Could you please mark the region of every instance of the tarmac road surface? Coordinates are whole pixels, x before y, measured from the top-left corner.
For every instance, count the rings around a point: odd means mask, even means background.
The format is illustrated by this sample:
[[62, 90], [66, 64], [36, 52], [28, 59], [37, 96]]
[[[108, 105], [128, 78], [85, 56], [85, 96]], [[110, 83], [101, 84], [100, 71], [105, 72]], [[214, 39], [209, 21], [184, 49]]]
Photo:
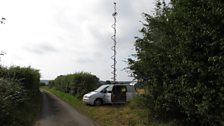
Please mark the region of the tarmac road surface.
[[35, 124], [35, 126], [97, 126], [96, 123], [81, 113], [73, 108], [69, 105], [52, 94], [47, 92], [42, 91], [43, 102], [41, 112], [39, 117]]

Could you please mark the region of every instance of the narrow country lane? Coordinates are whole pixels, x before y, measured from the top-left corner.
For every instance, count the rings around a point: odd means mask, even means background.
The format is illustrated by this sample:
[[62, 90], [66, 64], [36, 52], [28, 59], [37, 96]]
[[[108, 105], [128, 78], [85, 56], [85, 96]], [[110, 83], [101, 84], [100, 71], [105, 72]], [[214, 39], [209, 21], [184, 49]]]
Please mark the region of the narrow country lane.
[[43, 102], [42, 108], [39, 119], [37, 121], [35, 125], [36, 126], [96, 126], [96, 124], [90, 119], [81, 113], [76, 110], [66, 103], [55, 96], [47, 92], [42, 92]]

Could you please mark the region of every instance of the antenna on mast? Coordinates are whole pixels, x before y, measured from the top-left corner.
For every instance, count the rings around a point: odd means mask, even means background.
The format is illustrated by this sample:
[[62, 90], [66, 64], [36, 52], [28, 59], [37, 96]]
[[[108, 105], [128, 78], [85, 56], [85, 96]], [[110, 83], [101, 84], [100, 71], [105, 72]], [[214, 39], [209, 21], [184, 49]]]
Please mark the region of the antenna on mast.
[[0, 20], [0, 24], [5, 24], [6, 18], [2, 17]]
[[110, 38], [113, 40], [114, 44], [112, 48], [111, 48], [113, 52], [113, 56], [111, 58], [113, 61], [113, 65], [111, 65], [111, 67], [113, 70], [111, 73], [113, 74], [112, 81], [113, 79], [113, 84], [117, 83], [116, 82], [116, 75], [117, 77], [116, 70], [116, 63], [117, 65], [116, 56], [116, 52], [117, 54], [116, 49], [117, 44], [116, 37], [116, 31], [117, 33], [116, 28], [116, 21], [117, 23], [116, 17], [117, 13], [116, 6], [116, 2], [114, 2], [114, 13], [112, 15], [114, 19], [114, 23], [113, 23], [112, 27], [114, 31], [114, 33], [112, 37]]

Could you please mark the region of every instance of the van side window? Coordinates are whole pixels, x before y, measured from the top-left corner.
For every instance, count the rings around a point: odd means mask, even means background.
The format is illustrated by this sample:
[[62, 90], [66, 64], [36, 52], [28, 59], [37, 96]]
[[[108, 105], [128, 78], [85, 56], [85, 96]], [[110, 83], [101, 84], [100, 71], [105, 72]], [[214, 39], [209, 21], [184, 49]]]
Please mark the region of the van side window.
[[102, 91], [101, 89], [101, 93], [106, 93], [108, 91], [106, 89], [109, 87], [105, 87]]
[[112, 88], [112, 86], [108, 86], [106, 89], [107, 94], [108, 93], [111, 93], [112, 91], [113, 86]]

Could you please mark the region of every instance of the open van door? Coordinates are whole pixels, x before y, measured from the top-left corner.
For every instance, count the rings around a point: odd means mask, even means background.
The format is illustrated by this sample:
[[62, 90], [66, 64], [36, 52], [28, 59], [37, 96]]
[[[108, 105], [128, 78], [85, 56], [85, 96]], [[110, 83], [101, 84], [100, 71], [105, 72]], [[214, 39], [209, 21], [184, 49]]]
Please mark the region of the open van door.
[[112, 91], [111, 98], [111, 102], [114, 103], [126, 103], [126, 101], [127, 95], [126, 97], [127, 87], [124, 85], [114, 85]]
[[106, 87], [104, 92], [103, 90], [104, 94], [104, 103], [112, 103], [111, 98], [112, 90], [113, 86], [111, 85], [107, 87]]

